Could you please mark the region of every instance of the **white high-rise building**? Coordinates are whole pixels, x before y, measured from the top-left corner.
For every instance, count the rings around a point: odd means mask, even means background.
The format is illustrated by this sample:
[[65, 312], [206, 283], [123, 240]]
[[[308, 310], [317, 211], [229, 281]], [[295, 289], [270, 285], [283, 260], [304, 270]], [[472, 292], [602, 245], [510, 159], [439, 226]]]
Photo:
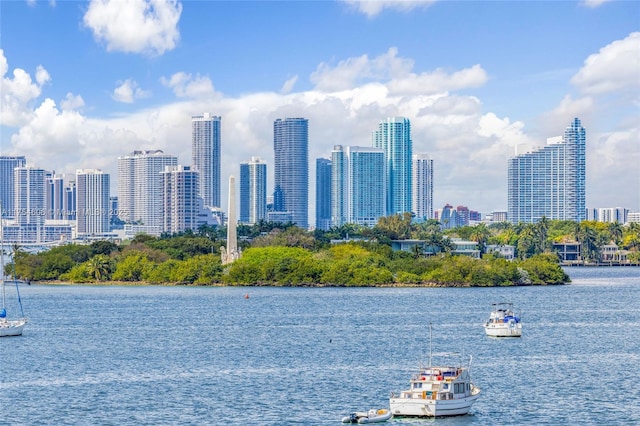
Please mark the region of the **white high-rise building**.
[[46, 212], [45, 170], [40, 168], [27, 165], [14, 168], [14, 184], [15, 190], [14, 194], [15, 210], [14, 210], [16, 222], [20, 225], [40, 225], [44, 224]]
[[575, 118], [565, 130], [564, 137], [549, 138], [545, 147], [509, 159], [508, 168], [508, 218], [513, 223], [536, 223], [544, 217], [550, 220], [567, 220], [579, 222], [586, 219], [585, 194], [585, 175], [586, 171], [585, 156], [586, 132], [579, 119]]
[[337, 144], [332, 151], [331, 165], [332, 169], [331, 177], [332, 187], [331, 199], [332, 211], [332, 226], [341, 226], [347, 223], [353, 223], [371, 227], [375, 225], [380, 217], [385, 216], [385, 186], [386, 182], [385, 173], [385, 157], [383, 149], [364, 147], [343, 147]]
[[201, 116], [192, 116], [192, 163], [194, 167], [199, 173], [199, 185], [200, 195], [204, 201], [204, 205], [208, 207], [221, 207], [221, 117], [217, 116], [213, 116], [209, 113], [205, 113]]
[[78, 236], [83, 237], [100, 236], [108, 233], [110, 230], [109, 218], [110, 178], [109, 174], [97, 169], [80, 169], [76, 171], [76, 201], [77, 205], [76, 214], [77, 231]]
[[252, 225], [266, 218], [267, 176], [267, 163], [258, 157], [252, 157], [250, 162], [240, 163], [240, 214], [239, 219], [240, 223], [248, 224]]
[[163, 200], [162, 206], [163, 226], [163, 231], [172, 234], [182, 232], [188, 229], [195, 231], [198, 227], [199, 214], [202, 207], [201, 199], [199, 196], [199, 172], [188, 166], [176, 165], [178, 166], [166, 166], [164, 171], [160, 175], [160, 180], [162, 188]]
[[629, 209], [621, 207], [616, 207], [614, 208], [600, 208], [596, 211], [598, 211], [597, 221], [602, 222], [625, 224], [628, 219]]
[[413, 155], [413, 200], [412, 204], [416, 218], [429, 219], [433, 219], [433, 160], [426, 154], [418, 153]]
[[164, 171], [166, 166], [177, 166], [177, 156], [166, 154], [160, 150], [148, 150], [146, 151], [134, 151], [129, 155], [118, 157], [118, 217], [128, 223], [135, 223], [143, 225], [155, 235], [160, 235], [163, 225], [162, 207], [163, 195], [160, 177], [160, 173]]

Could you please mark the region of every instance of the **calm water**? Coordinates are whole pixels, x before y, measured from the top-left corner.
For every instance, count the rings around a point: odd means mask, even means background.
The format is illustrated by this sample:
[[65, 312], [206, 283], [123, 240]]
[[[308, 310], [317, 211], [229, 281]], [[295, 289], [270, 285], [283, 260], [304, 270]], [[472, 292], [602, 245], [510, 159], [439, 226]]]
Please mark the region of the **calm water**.
[[[351, 411], [388, 406], [389, 391], [406, 388], [411, 371], [428, 353], [428, 323], [433, 323], [434, 351], [457, 351], [473, 355], [472, 376], [483, 393], [468, 416], [434, 421], [446, 425], [595, 424], [640, 424], [640, 268], [569, 268], [573, 283], [568, 286], [454, 289], [380, 288], [350, 289], [117, 287], [23, 285], [20, 292], [30, 321], [22, 337], [0, 339], [0, 422], [11, 425], [36, 424], [146, 425], [173, 424], [279, 425], [283, 424], [336, 425]], [[523, 337], [519, 339], [487, 339], [481, 325], [495, 301], [511, 301], [523, 310]], [[434, 420], [394, 420], [392, 424], [427, 424]]]

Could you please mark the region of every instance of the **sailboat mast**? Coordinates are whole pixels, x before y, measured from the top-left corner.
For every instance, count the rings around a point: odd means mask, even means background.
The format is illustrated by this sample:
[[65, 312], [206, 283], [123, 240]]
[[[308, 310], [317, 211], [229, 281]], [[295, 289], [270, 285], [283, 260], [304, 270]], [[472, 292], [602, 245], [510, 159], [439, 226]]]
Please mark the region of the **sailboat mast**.
[[432, 323], [429, 323], [430, 340], [429, 341], [430, 344], [429, 349], [429, 367], [433, 366], [432, 365]]
[[2, 288], [2, 310], [4, 311], [5, 307], [5, 303], [6, 293], [4, 275], [4, 239], [3, 218], [3, 214], [2, 205], [0, 202], [0, 280]]

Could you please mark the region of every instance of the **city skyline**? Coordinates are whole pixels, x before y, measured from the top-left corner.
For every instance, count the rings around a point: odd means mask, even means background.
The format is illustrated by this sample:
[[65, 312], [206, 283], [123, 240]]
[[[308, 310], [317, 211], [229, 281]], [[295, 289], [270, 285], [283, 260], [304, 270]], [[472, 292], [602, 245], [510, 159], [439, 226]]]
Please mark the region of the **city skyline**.
[[[507, 164], [518, 145], [542, 146], [549, 137], [560, 136], [568, 121], [579, 116], [588, 132], [586, 159], [586, 206], [593, 208], [619, 206], [640, 211], [640, 143], [638, 113], [640, 60], [639, 2], [572, 2], [160, 2], [129, 10], [129, 18], [117, 14], [136, 2], [0, 2], [2, 98], [0, 154], [24, 156], [36, 166], [71, 176], [77, 169], [96, 168], [117, 177], [115, 159], [134, 150], [160, 149], [178, 157], [180, 164], [191, 164], [191, 116], [205, 112], [221, 117], [221, 181], [238, 174], [240, 162], [257, 155], [273, 166], [272, 123], [278, 117], [304, 117], [309, 119], [309, 188], [315, 188], [315, 158], [329, 158], [333, 145], [370, 146], [370, 136], [379, 121], [396, 115], [411, 120], [413, 151], [428, 154], [434, 161], [434, 206], [465, 204], [484, 213], [507, 208]], [[309, 218], [315, 218], [315, 191], [309, 190]], [[269, 167], [268, 193], [273, 193], [273, 167]], [[226, 211], [226, 185], [222, 185], [221, 206]], [[209, 28], [215, 16], [216, 30]], [[113, 178], [111, 194], [117, 193]]]

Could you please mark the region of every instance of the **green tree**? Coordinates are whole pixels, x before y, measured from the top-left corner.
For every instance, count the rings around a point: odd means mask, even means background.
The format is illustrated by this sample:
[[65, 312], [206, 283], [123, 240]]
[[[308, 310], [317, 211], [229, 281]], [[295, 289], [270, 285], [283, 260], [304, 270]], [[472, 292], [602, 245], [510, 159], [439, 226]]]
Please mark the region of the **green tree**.
[[377, 224], [373, 227], [376, 229], [383, 235], [392, 240], [406, 239], [410, 238], [412, 228], [411, 224], [412, 218], [412, 213], [405, 212], [405, 213], [388, 216], [379, 218]]
[[111, 271], [110, 259], [108, 255], [102, 254], [97, 254], [91, 258], [88, 262], [87, 269], [89, 275], [99, 282], [103, 280], [108, 278]]

